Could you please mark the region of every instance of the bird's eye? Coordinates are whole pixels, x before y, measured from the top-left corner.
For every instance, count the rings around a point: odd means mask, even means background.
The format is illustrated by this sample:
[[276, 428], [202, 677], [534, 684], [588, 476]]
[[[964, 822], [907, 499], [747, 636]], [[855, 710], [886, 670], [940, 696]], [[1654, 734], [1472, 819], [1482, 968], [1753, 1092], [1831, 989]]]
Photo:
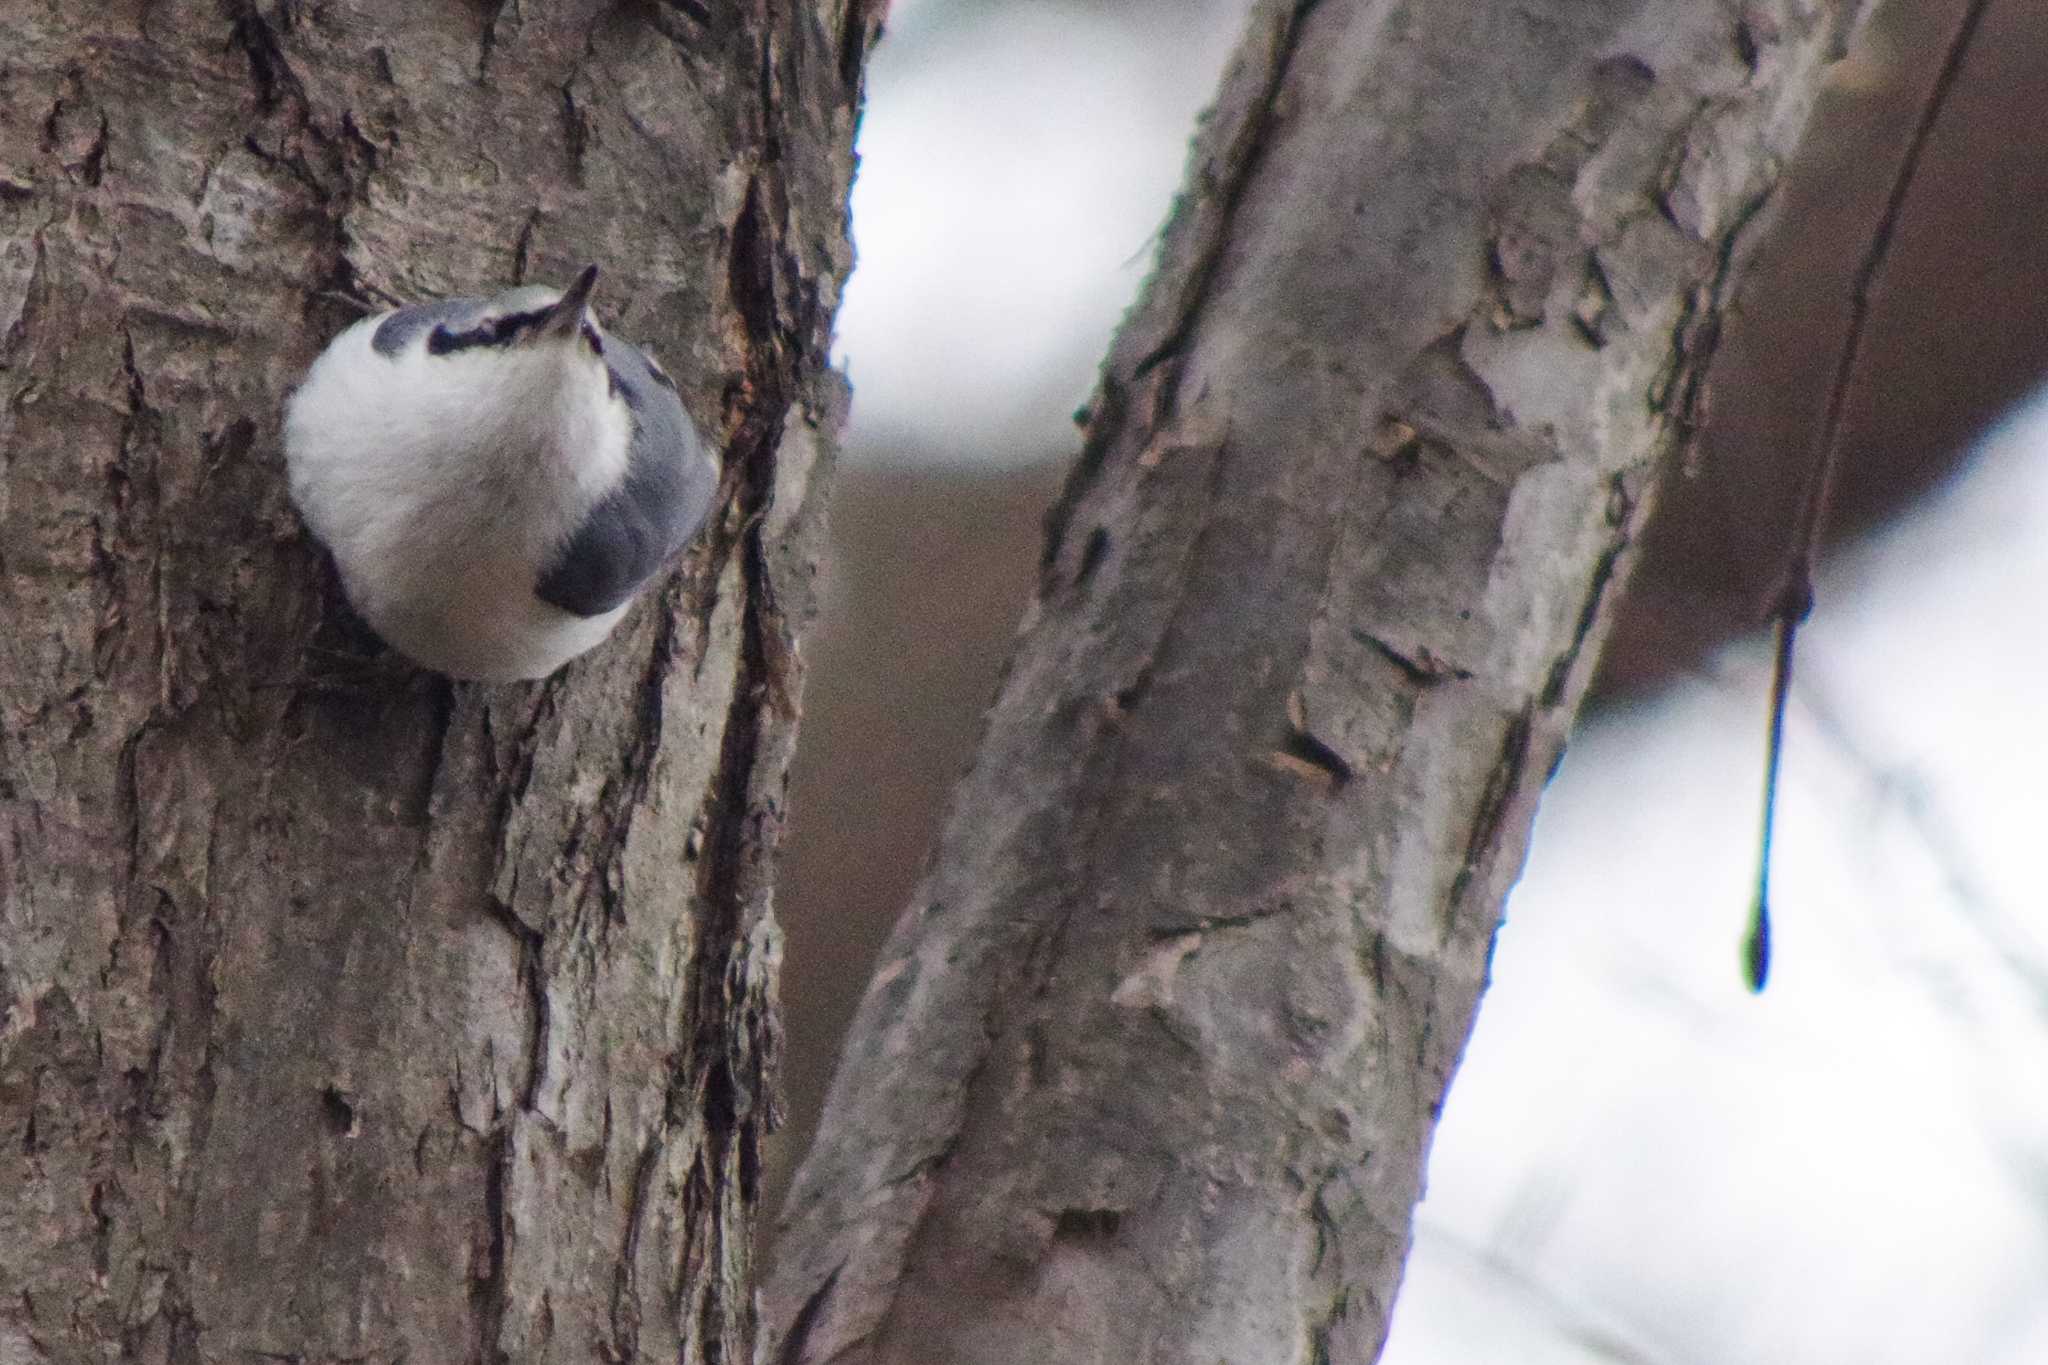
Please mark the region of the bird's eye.
[[581, 336], [594, 355], [601, 357], [605, 354], [602, 340], [595, 328], [586, 321], [581, 328]]

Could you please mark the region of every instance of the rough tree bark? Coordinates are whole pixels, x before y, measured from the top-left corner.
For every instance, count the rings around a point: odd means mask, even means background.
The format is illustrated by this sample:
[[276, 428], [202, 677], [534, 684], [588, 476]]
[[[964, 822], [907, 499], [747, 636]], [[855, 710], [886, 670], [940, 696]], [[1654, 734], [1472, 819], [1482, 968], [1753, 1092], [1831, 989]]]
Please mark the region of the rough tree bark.
[[[822, 362], [848, 253], [844, 222], [858, 84], [876, 8], [858, 0], [811, 4], [171, 0], [85, 5], [0, 0], [0, 1164], [0, 1361], [740, 1361], [752, 1353], [750, 1234], [757, 1143], [767, 1118], [774, 942], [765, 871], [777, 834], [813, 534], [841, 393]], [[411, 298], [562, 279], [587, 259], [604, 264], [600, 309], [663, 356], [703, 425], [726, 443], [726, 500], [705, 540], [599, 651], [538, 686], [456, 686], [376, 655], [287, 502], [277, 432], [285, 390], [365, 294]]]
[[1111, 350], [1073, 479], [1055, 510], [1035, 605], [928, 872], [863, 1001], [813, 1149], [796, 1180], [766, 1304], [780, 1362], [1370, 1361], [1383, 1343], [1436, 1112], [1470, 1027], [1499, 913], [1666, 456], [1695, 420], [1701, 374], [1772, 186], [1863, 0], [1264, 1], [1206, 122], [1154, 276]]

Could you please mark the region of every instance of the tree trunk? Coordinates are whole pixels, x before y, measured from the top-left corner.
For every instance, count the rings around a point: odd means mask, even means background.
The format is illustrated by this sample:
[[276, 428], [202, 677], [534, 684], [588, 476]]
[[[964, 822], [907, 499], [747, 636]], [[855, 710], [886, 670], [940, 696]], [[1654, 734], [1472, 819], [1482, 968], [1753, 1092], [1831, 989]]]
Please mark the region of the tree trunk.
[[858, 1013], [816, 1144], [797, 1178], [766, 1306], [779, 1362], [1369, 1361], [1383, 1343], [1436, 1112], [1469, 1030], [1503, 896], [1516, 875], [1537, 797], [1562, 747], [1661, 465], [1694, 422], [1701, 373], [1768, 194], [1863, 0], [1597, 0], [1568, 4], [1270, 0], [1259, 5], [1203, 132], [1153, 280], [1113, 346], [1073, 478], [1054, 514], [1035, 606], [931, 864]]
[[[757, 1143], [768, 1120], [775, 934], [766, 892], [799, 681], [791, 641], [808, 609], [809, 559], [841, 394], [822, 364], [841, 279], [855, 103], [875, 7], [669, 3], [152, 0], [86, 6], [0, 0], [0, 1183], [0, 1361], [744, 1361], [753, 1347], [750, 1234]], [[668, 362], [701, 424], [726, 443], [726, 498], [705, 538], [602, 648], [542, 685], [457, 686], [379, 655], [288, 503], [277, 431], [286, 390], [364, 296], [414, 298], [552, 281], [601, 261], [600, 312]]]

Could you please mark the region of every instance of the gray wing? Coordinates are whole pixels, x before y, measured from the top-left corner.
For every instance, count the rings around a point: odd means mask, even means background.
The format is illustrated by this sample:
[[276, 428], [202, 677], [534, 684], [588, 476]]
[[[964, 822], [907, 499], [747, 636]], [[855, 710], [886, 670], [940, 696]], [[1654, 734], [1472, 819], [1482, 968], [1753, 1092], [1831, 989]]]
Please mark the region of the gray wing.
[[600, 615], [622, 605], [696, 533], [708, 516], [719, 476], [669, 377], [656, 368], [638, 348], [618, 337], [605, 337], [605, 354], [613, 382], [632, 413], [634, 428], [626, 474], [620, 486], [597, 504], [535, 586], [543, 601], [583, 617]]

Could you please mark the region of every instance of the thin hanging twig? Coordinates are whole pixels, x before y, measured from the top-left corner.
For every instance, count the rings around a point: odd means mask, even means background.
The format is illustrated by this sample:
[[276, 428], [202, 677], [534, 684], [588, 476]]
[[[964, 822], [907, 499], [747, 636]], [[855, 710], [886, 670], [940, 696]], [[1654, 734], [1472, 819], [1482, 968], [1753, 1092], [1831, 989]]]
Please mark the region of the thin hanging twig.
[[1814, 604], [1812, 573], [1840, 460], [1844, 417], [1851, 380], [1860, 356], [1869, 317], [1873, 284], [1885, 265], [1909, 193], [1934, 128], [1959, 77], [1969, 48], [1992, 0], [1969, 0], [1945, 53], [1943, 61], [1900, 162], [1882, 213], [1853, 278], [1849, 318], [1828, 398], [1818, 447], [1820, 455], [1805, 491], [1785, 574], [1773, 603], [1776, 639], [1757, 880], [1749, 929], [1743, 944], [1744, 971], [1751, 991], [1763, 989], [1770, 964], [1769, 880], [1785, 715], [1792, 683], [1797, 632]]

